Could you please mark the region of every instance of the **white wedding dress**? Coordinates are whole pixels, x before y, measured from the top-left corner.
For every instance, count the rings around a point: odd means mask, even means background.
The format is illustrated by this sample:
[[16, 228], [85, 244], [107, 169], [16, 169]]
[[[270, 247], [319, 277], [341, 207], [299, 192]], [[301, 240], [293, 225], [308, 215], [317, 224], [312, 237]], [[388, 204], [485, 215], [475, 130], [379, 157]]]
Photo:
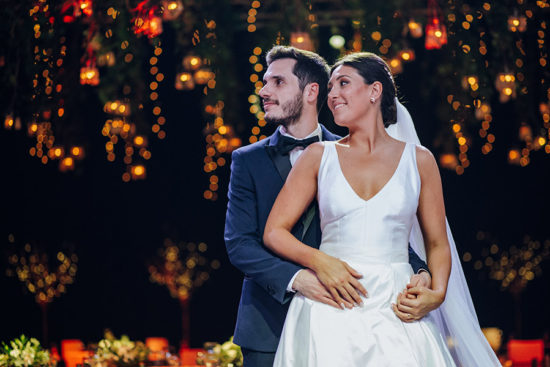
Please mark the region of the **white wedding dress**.
[[406, 143], [396, 171], [381, 190], [368, 200], [360, 198], [347, 181], [341, 169], [335, 142], [325, 142], [318, 177], [318, 200], [321, 220], [322, 238], [320, 250], [345, 261], [364, 276], [360, 281], [368, 292], [368, 297], [363, 299], [363, 306], [342, 310], [308, 299], [298, 293], [291, 302], [273, 365], [279, 367], [397, 366], [436, 367], [455, 366], [445, 341], [431, 316], [427, 316], [419, 321], [404, 323], [397, 318], [391, 307], [410, 279], [413, 271], [408, 261], [408, 246], [411, 229], [416, 218], [421, 183], [416, 161], [416, 144]]

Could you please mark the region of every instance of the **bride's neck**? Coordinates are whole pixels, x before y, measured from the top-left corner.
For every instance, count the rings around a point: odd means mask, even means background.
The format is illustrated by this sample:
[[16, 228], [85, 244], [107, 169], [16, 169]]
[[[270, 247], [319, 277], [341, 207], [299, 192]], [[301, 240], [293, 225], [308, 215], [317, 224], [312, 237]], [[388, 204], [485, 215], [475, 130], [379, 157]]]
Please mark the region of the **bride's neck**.
[[352, 126], [349, 127], [349, 134], [346, 140], [350, 147], [356, 147], [362, 149], [364, 149], [369, 152], [375, 150], [378, 145], [388, 142], [390, 138], [385, 128], [381, 118], [380, 118], [375, 121], [372, 120], [368, 121], [360, 121]]

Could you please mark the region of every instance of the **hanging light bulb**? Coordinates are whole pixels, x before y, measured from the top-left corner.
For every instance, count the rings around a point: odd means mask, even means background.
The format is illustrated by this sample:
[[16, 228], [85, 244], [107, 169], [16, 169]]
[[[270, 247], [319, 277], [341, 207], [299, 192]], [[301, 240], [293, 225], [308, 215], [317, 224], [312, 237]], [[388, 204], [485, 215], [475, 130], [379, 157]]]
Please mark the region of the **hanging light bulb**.
[[414, 38], [418, 38], [422, 37], [423, 33], [422, 25], [414, 20], [415, 19], [411, 19], [408, 23], [408, 28], [410, 35]]
[[164, 20], [168, 21], [176, 19], [182, 12], [184, 9], [184, 7], [181, 1], [182, 0], [175, 0], [177, 1], [172, 0], [168, 1], [169, 0], [163, 0], [162, 3], [162, 7], [163, 11], [162, 16]]
[[508, 29], [512, 32], [525, 32], [527, 25], [526, 17], [524, 16], [520, 16], [514, 15], [509, 17], [507, 23]]
[[312, 43], [311, 36], [306, 32], [293, 32], [291, 33], [290, 44], [291, 46], [304, 50], [310, 51], [314, 51], [313, 41]]
[[345, 40], [343, 36], [339, 35], [334, 35], [329, 38], [329, 44], [335, 49], [342, 49], [342, 46], [343, 48], [345, 44]]
[[429, 0], [428, 5], [428, 14], [432, 14], [429, 17], [425, 32], [425, 47], [427, 50], [436, 49], [440, 49], [443, 45], [447, 44], [447, 31], [445, 26], [442, 22], [441, 17], [441, 13], [436, 1], [434, 0]]
[[86, 63], [86, 65], [81, 68], [80, 73], [80, 83], [83, 85], [90, 85], [94, 86], [98, 85], [100, 80], [99, 77], [99, 71], [97, 68], [94, 60], [89, 59]]
[[191, 73], [187, 72], [182, 72], [176, 75], [175, 88], [179, 90], [192, 90], [195, 86], [193, 77]]

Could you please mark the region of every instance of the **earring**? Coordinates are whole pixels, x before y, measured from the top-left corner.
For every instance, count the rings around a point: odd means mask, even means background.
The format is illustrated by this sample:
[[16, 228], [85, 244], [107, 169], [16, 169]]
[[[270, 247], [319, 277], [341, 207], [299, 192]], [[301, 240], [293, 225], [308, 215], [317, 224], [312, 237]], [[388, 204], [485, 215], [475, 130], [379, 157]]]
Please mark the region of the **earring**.
[[375, 103], [375, 97], [371, 97], [370, 99], [371, 103]]

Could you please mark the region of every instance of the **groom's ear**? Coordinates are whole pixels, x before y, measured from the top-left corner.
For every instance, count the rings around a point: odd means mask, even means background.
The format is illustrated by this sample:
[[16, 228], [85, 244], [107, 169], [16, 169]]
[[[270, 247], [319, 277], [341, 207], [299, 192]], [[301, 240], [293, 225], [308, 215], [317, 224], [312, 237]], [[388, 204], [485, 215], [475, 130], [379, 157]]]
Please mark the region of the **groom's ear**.
[[306, 85], [304, 92], [305, 92], [304, 95], [307, 101], [307, 102], [316, 104], [319, 93], [319, 87], [318, 83], [311, 83]]

